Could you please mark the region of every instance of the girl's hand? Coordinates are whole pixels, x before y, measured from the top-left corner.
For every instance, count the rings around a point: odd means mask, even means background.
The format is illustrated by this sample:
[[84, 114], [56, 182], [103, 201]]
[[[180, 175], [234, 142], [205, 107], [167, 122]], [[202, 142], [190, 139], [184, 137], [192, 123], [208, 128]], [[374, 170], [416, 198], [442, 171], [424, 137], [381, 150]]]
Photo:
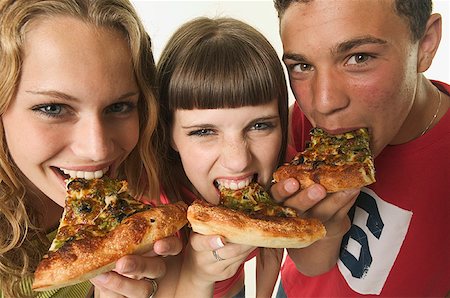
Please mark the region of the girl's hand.
[[147, 298], [157, 290], [154, 280], [164, 277], [166, 270], [166, 264], [163, 256], [168, 256], [180, 254], [182, 247], [182, 241], [178, 238], [173, 236], [154, 242], [153, 250], [143, 255], [128, 255], [121, 258], [117, 261], [114, 270], [97, 276], [91, 280], [95, 287], [95, 297], [112, 297]]
[[186, 249], [184, 259], [183, 270], [189, 270], [193, 276], [192, 278], [198, 280], [199, 282], [212, 283], [230, 278], [235, 274], [240, 266], [251, 252], [256, 248], [251, 246], [229, 243], [224, 243], [220, 236], [207, 236], [192, 232], [190, 237], [190, 241]]

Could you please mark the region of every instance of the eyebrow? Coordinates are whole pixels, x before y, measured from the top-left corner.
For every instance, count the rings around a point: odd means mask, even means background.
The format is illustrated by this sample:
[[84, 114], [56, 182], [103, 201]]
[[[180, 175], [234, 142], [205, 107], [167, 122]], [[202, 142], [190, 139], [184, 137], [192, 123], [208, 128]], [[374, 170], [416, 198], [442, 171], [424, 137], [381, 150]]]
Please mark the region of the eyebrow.
[[[385, 45], [388, 41], [370, 36], [364, 36], [345, 41], [340, 43], [331, 49], [331, 52], [336, 54], [343, 53], [347, 52], [354, 48], [364, 45], [368, 44], [372, 44]], [[283, 60], [288, 59], [296, 61], [303, 61], [307, 62], [308, 60], [304, 55], [293, 53], [284, 53], [282, 59]]]
[[356, 47], [357, 47], [368, 44], [374, 44], [383, 45], [387, 43], [387, 41], [382, 39], [377, 38], [370, 36], [365, 36], [357, 38], [351, 39], [347, 41], [342, 42], [332, 49], [332, 52], [339, 53], [344, 53]]
[[48, 96], [66, 101], [76, 101], [77, 99], [77, 98], [62, 92], [51, 90], [37, 91], [27, 90], [26, 92], [31, 94], [38, 95]]
[[[28, 90], [25, 92], [37, 95], [49, 96], [55, 98], [66, 101], [76, 101], [79, 99], [75, 97], [65, 93], [58, 91], [52, 90], [36, 91]], [[128, 92], [124, 94], [117, 98], [119, 100], [126, 98], [128, 98], [139, 94], [139, 92]]]

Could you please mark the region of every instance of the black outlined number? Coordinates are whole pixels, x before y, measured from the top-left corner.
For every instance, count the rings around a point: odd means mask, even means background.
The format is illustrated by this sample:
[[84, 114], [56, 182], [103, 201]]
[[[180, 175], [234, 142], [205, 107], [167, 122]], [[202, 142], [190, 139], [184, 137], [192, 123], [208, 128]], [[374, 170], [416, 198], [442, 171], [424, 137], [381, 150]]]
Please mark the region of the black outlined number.
[[[367, 212], [368, 216], [366, 226], [373, 236], [379, 239], [383, 230], [384, 224], [380, 215], [376, 201], [372, 196], [364, 192], [361, 192], [358, 197], [354, 206], [350, 210], [348, 214], [352, 223], [350, 230], [344, 236], [342, 241], [340, 258], [342, 262], [350, 271], [353, 277], [358, 278], [362, 278], [371, 266], [373, 259], [371, 254], [367, 235], [362, 228], [354, 224], [354, 220], [356, 212]], [[347, 248], [350, 238], [359, 243], [360, 245], [360, 252], [358, 258], [348, 251]]]

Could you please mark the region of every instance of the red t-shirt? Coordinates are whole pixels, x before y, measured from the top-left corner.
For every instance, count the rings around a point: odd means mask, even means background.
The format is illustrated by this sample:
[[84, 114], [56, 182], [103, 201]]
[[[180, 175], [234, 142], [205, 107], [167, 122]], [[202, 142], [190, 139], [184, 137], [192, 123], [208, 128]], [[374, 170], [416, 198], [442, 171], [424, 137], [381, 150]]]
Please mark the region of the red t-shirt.
[[[363, 189], [354, 206], [349, 213], [352, 223], [350, 231], [344, 236], [338, 263], [331, 271], [316, 277], [307, 277], [298, 272], [292, 260], [288, 257], [281, 271], [282, 285], [288, 297], [344, 297], [366, 295], [379, 295], [387, 297], [444, 297], [450, 290], [449, 236], [450, 166], [450, 113], [447, 112], [438, 124], [421, 137], [404, 144], [386, 147], [375, 160], [376, 176], [377, 182]], [[311, 126], [297, 106], [293, 113], [292, 127], [297, 150], [302, 151]], [[433, 83], [446, 93], [450, 94], [450, 86], [440, 82]]]

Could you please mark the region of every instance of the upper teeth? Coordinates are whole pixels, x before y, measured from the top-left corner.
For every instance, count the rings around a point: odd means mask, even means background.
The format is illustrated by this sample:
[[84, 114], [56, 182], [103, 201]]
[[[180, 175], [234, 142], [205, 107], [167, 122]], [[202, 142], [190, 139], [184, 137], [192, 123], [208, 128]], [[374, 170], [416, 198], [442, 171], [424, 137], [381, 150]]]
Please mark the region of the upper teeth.
[[72, 178], [80, 178], [89, 179], [100, 178], [108, 171], [109, 167], [104, 168], [104, 169], [92, 172], [84, 171], [77, 171], [60, 168], [61, 171], [68, 175]]
[[248, 177], [247, 179], [239, 181], [233, 180], [218, 179], [217, 182], [219, 185], [225, 188], [234, 190], [241, 189], [249, 185], [252, 180], [253, 177]]

